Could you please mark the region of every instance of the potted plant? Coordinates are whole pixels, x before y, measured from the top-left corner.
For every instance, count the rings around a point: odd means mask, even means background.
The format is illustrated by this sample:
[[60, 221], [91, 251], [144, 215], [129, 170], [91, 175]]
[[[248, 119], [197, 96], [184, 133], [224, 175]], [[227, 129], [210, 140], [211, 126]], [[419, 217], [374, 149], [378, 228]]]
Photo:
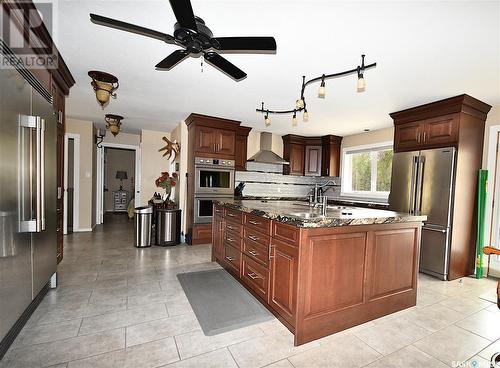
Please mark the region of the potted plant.
[[156, 179], [155, 183], [157, 187], [161, 187], [161, 188], [165, 189], [166, 197], [162, 206], [161, 207], [169, 209], [175, 209], [176, 205], [174, 201], [170, 200], [171, 192], [172, 188], [176, 186], [178, 179], [178, 174], [174, 172], [171, 175], [167, 172], [162, 172], [160, 177]]

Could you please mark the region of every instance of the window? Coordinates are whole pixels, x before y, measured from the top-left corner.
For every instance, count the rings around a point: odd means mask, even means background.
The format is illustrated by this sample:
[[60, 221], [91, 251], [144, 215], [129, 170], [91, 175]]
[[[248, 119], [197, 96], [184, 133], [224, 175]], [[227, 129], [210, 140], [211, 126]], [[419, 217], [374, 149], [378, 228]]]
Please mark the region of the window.
[[378, 199], [387, 199], [390, 190], [392, 167], [392, 160], [393, 156], [392, 143], [387, 143], [368, 146], [354, 147], [350, 147], [343, 150], [342, 165], [342, 195], [347, 196], [360, 197]]

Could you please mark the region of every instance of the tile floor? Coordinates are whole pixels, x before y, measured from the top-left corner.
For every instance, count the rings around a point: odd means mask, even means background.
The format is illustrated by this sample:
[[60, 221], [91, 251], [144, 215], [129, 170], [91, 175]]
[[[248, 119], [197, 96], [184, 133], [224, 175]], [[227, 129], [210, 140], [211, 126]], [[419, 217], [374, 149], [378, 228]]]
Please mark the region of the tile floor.
[[59, 287], [46, 296], [0, 364], [1, 368], [53, 367], [62, 368], [99, 367], [142, 368], [162, 367], [177, 368], [185, 367], [296, 368], [333, 367], [455, 367], [461, 362], [467, 362], [462, 367], [487, 368], [490, 357], [500, 350], [500, 312], [494, 303], [496, 280], [466, 278], [460, 281], [442, 282], [423, 275], [419, 276], [417, 306], [299, 347], [293, 347], [293, 336], [276, 320], [209, 337], [204, 335], [176, 277], [177, 273], [219, 267], [210, 261], [210, 246], [153, 247], [140, 250], [132, 247], [133, 225], [123, 216], [114, 216], [92, 233], [78, 233], [66, 237], [64, 261], [59, 265]]

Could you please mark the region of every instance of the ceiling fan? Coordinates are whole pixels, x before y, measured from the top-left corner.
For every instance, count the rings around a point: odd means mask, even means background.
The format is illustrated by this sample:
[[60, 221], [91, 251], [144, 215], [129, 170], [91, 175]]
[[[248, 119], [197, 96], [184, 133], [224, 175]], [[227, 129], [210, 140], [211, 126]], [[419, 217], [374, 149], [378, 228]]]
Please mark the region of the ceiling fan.
[[129, 23], [94, 14], [90, 14], [91, 21], [96, 24], [121, 30], [157, 39], [183, 48], [172, 53], [156, 65], [157, 70], [169, 70], [190, 55], [198, 56], [202, 54], [207, 62], [230, 76], [237, 81], [241, 80], [248, 75], [217, 52], [228, 53], [272, 53], [276, 51], [276, 40], [272, 37], [213, 37], [213, 34], [202, 19], [194, 15], [191, 4], [189, 0], [169, 0], [177, 21], [174, 26], [174, 36]]

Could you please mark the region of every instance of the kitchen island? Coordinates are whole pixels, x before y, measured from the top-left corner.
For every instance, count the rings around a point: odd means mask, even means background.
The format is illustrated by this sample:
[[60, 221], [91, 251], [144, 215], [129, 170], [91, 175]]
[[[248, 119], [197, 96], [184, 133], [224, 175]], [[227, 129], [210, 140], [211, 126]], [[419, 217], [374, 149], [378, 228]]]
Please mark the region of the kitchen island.
[[388, 211], [354, 207], [328, 206], [324, 216], [321, 209], [311, 208], [306, 202], [243, 200], [214, 201], [214, 218], [212, 224], [212, 260], [218, 262], [236, 278], [274, 314], [295, 335], [295, 345], [299, 345], [415, 305], [421, 225], [426, 216], [416, 216]]

